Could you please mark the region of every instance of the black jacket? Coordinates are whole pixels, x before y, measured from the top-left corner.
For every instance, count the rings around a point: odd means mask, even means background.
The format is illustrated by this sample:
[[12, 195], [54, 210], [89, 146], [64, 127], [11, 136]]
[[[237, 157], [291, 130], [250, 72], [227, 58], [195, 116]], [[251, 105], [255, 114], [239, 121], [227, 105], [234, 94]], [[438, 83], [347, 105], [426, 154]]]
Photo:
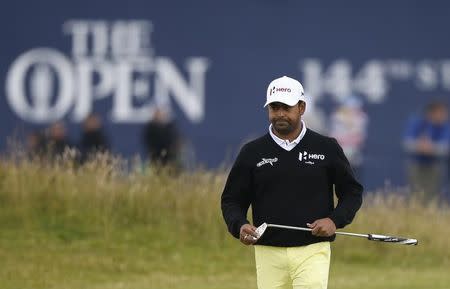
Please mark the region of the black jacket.
[[[311, 223], [318, 219], [328, 217], [332, 219], [339, 229], [351, 222], [361, 205], [363, 187], [355, 178], [348, 161], [335, 139], [323, 136], [313, 131], [308, 129], [304, 137], [294, 149], [287, 151], [282, 148], [267, 134], [245, 145], [241, 150], [230, 172], [222, 195], [221, 202], [222, 213], [229, 230], [234, 237], [239, 238], [239, 230], [242, 225], [249, 222], [246, 217], [249, 206], [252, 205], [253, 222], [257, 227], [264, 222], [285, 225], [306, 227], [306, 223]], [[269, 228], [257, 244], [288, 247], [305, 245], [323, 241], [333, 241], [335, 236], [326, 238], [312, 236], [310, 232], [306, 232]], [[339, 201], [335, 209], [333, 194], [334, 190]]]

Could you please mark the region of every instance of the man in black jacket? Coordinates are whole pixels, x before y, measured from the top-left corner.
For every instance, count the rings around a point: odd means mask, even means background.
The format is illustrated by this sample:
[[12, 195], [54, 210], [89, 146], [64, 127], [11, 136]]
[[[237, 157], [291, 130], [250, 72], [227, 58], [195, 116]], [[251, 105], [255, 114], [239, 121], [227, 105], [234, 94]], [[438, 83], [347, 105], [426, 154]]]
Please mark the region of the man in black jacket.
[[144, 144], [150, 158], [150, 160], [153, 164], [165, 166], [170, 165], [175, 167], [178, 165], [177, 162], [179, 150], [179, 136], [175, 121], [170, 116], [168, 111], [163, 108], [157, 108], [154, 113], [152, 118], [145, 127], [143, 137]]
[[96, 114], [90, 114], [83, 122], [83, 129], [80, 142], [81, 160], [83, 162], [87, 161], [89, 158], [93, 158], [98, 153], [103, 153], [109, 151], [109, 143], [107, 138], [104, 132], [102, 122], [100, 116]]
[[[267, 91], [267, 102], [270, 123], [269, 132], [263, 136], [246, 144], [241, 150], [229, 174], [222, 196], [221, 204], [223, 216], [231, 234], [246, 245], [255, 245], [255, 253], [258, 288], [307, 288], [322, 289], [327, 288], [330, 257], [330, 242], [334, 240], [336, 228], [341, 228], [350, 223], [361, 205], [363, 188], [355, 178], [348, 161], [336, 140], [319, 134], [307, 128], [301, 118], [306, 108], [307, 101], [301, 84], [297, 80], [284, 76], [271, 82]], [[255, 230], [263, 222], [294, 226], [309, 226], [313, 233], [270, 228], [259, 240]], [[250, 204], [252, 208], [254, 226], [245, 218]], [[337, 207], [334, 206], [334, 191], [338, 199]]]

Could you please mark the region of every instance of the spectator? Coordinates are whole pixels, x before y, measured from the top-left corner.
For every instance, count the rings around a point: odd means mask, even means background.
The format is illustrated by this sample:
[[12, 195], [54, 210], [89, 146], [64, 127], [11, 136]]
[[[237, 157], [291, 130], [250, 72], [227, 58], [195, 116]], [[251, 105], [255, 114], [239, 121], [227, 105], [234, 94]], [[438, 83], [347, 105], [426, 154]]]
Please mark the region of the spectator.
[[144, 130], [143, 141], [151, 162], [161, 165], [172, 165], [177, 166], [179, 141], [178, 132], [174, 120], [170, 118], [170, 116], [167, 110], [161, 108], [157, 108], [154, 113], [152, 118], [146, 126]]
[[63, 154], [66, 148], [71, 147], [71, 145], [68, 139], [66, 127], [63, 122], [57, 122], [52, 124], [48, 130], [48, 138], [46, 143], [46, 147], [47, 151], [49, 157], [54, 157]]
[[36, 130], [28, 134], [26, 140], [26, 146], [28, 157], [32, 158], [37, 157], [41, 157], [45, 152], [45, 138], [43, 134], [39, 131]]
[[109, 150], [109, 144], [107, 139], [103, 131], [103, 128], [101, 120], [99, 116], [95, 114], [91, 114], [84, 120], [83, 125], [83, 131], [81, 137], [80, 146], [82, 161], [86, 161], [90, 156], [98, 152], [104, 152]]
[[345, 100], [342, 104], [338, 106], [331, 116], [330, 135], [335, 138], [342, 147], [344, 152], [357, 176], [361, 177], [363, 161], [363, 151], [367, 134], [368, 118], [362, 107], [362, 103], [357, 97], [352, 96]]
[[449, 152], [450, 128], [448, 122], [448, 107], [442, 102], [437, 101], [429, 104], [426, 108], [423, 116], [413, 119], [408, 125], [404, 140], [404, 145], [409, 157], [407, 172], [410, 186], [414, 193], [422, 194], [423, 200], [427, 201], [439, 197], [440, 189], [443, 182], [445, 169], [444, 164]]

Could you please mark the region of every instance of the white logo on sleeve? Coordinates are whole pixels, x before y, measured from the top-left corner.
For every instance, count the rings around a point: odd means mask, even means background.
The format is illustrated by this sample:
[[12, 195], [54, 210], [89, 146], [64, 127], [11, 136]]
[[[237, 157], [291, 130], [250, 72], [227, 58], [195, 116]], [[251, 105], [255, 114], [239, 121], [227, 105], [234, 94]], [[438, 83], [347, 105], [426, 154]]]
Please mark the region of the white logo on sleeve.
[[278, 158], [262, 158], [262, 161], [259, 162], [255, 165], [258, 167], [260, 167], [266, 164], [270, 164], [272, 166], [274, 165], [272, 164], [278, 161]]
[[323, 160], [325, 159], [325, 155], [321, 154], [309, 153], [306, 151], [302, 151], [304, 152], [299, 152], [299, 156], [298, 158], [300, 162], [304, 162], [306, 164], [312, 164], [316, 163], [312, 160]]

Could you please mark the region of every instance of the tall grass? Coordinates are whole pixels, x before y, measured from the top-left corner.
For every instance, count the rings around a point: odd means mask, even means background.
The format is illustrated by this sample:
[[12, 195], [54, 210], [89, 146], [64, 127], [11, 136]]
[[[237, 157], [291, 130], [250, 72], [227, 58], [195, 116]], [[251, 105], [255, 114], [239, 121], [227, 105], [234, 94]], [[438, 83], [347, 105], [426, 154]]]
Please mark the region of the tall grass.
[[106, 155], [98, 155], [96, 159], [80, 167], [69, 157], [51, 163], [38, 161], [16, 160], [5, 160], [0, 163], [0, 203], [3, 225], [13, 224], [30, 228], [40, 226], [63, 226], [74, 227], [107, 235], [117, 228], [144, 225], [155, 230], [164, 228], [186, 240], [194, 238], [198, 234], [208, 233], [210, 242], [222, 241], [226, 234], [220, 215], [219, 196], [225, 175], [208, 172], [177, 172], [169, 168], [149, 169], [142, 169], [142, 165], [138, 162], [131, 167], [122, 160]]
[[[143, 165], [137, 161], [134, 165], [125, 164], [122, 160], [101, 154], [94, 160], [82, 166], [76, 165], [69, 155], [52, 163], [24, 160], [3, 160], [0, 164], [0, 223], [3, 228], [12, 227], [58, 235], [62, 240], [73, 241], [95, 235], [108, 239], [122, 230], [130, 230], [135, 227], [146, 227], [153, 240], [164, 237], [185, 244], [200, 244], [206, 248], [238, 246], [227, 233], [220, 211], [220, 196], [226, 176], [225, 172], [177, 172], [170, 169], [143, 169]], [[334, 245], [336, 258], [350, 262], [414, 262], [426, 266], [430, 264], [450, 264], [450, 226], [450, 209], [437, 203], [423, 204], [415, 199], [393, 194], [389, 195], [367, 195], [363, 206], [353, 223], [346, 231], [390, 234], [417, 238], [421, 242], [415, 249], [399, 245], [370, 242], [359, 239], [339, 236]]]

